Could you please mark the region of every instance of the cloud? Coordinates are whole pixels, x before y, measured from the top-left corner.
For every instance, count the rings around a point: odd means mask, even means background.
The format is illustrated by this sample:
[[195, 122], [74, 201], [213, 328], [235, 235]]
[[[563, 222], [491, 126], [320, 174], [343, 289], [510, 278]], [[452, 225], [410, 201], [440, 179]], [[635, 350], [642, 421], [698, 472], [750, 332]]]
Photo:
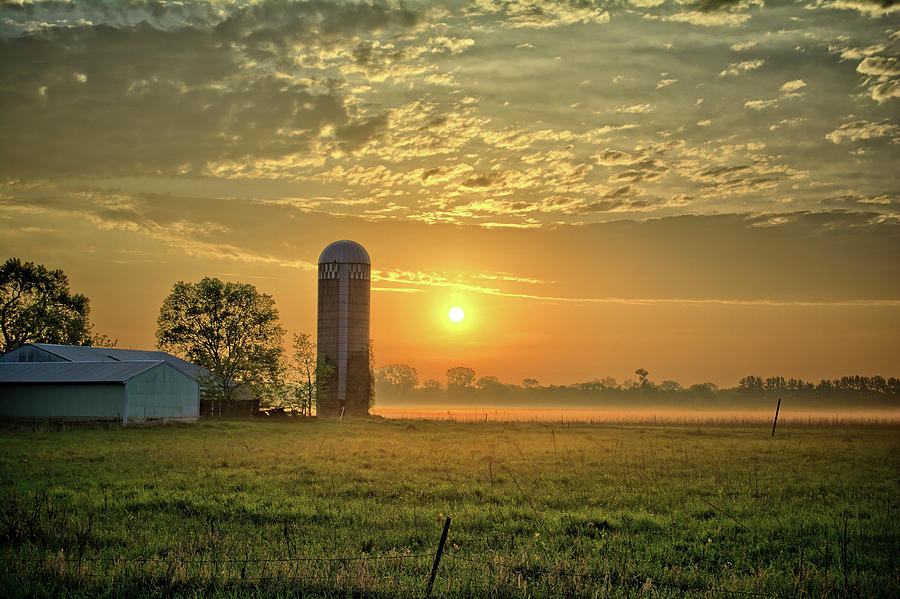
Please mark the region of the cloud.
[[758, 42], [754, 41], [748, 41], [744, 42], [739, 42], [731, 45], [729, 48], [736, 52], [741, 52], [752, 48], [757, 46]]
[[636, 114], [642, 114], [651, 112], [653, 109], [650, 103], [644, 103], [646, 104], [623, 105], [615, 108], [615, 112], [621, 113]]
[[[331, 144], [324, 152], [358, 152], [385, 130], [385, 116], [362, 113], [352, 102], [343, 84], [319, 71], [324, 55], [372, 71], [405, 53], [380, 42], [349, 44], [359, 36], [415, 30], [422, 16], [406, 9], [377, 5], [322, 2], [292, 3], [266, 1], [241, 7], [230, 5], [215, 10], [159, 5], [152, 3], [113, 3], [25, 5], [21, 10], [5, 5], [2, 11], [17, 22], [51, 11], [60, 23], [78, 13], [87, 22], [76, 27], [49, 26], [36, 33], [0, 40], [0, 93], [4, 98], [4, 146], [0, 171], [8, 176], [132, 175], [143, 174], [201, 174], [209, 164], [272, 163]], [[314, 54], [313, 67], [296, 65]]]
[[896, 56], [880, 56], [868, 55], [857, 65], [857, 71], [869, 77], [864, 84], [868, 85], [870, 96], [879, 104], [900, 96], [900, 79], [894, 78], [900, 75], [900, 59]]
[[[658, 305], [690, 305], [701, 306], [718, 305], [760, 307], [804, 307], [813, 308], [834, 307], [849, 308], [900, 307], [900, 300], [884, 299], [812, 300], [797, 300], [770, 298], [750, 299], [671, 297], [558, 296], [524, 293], [498, 287], [490, 287], [467, 282], [465, 278], [450, 279], [447, 275], [435, 272], [393, 270], [373, 270], [372, 275], [373, 282], [411, 285], [415, 287], [378, 287], [373, 289], [386, 291], [411, 292], [419, 291], [423, 288], [453, 288], [478, 294], [553, 303], [606, 304], [647, 306]], [[524, 283], [545, 283], [539, 280], [512, 276], [481, 275], [474, 277], [494, 281]]]
[[868, 56], [860, 62], [857, 67], [857, 71], [863, 74], [883, 77], [887, 77], [900, 75], [900, 58], [896, 57], [872, 56]]
[[592, 159], [596, 161], [598, 165], [609, 166], [631, 164], [636, 159], [629, 153], [613, 149], [607, 148], [592, 156]]
[[846, 48], [840, 45], [828, 47], [830, 52], [840, 52], [841, 60], [859, 60], [882, 51], [886, 48], [883, 44], [875, 44], [866, 47], [858, 48]]
[[895, 0], [817, 0], [813, 6], [832, 9], [845, 10], [853, 10], [872, 18], [878, 18], [892, 14], [900, 10], [900, 4]]
[[631, 183], [636, 183], [654, 180], [663, 175], [667, 170], [661, 161], [652, 158], [648, 158], [641, 161], [630, 164], [628, 169], [618, 172], [610, 177], [610, 181], [616, 183], [626, 182]]
[[[733, 164], [734, 157], [729, 159], [728, 155], [720, 151], [721, 156], [717, 160], [720, 164], [712, 166], [702, 163], [694, 163], [691, 171], [686, 174], [693, 181], [698, 183], [706, 196], [711, 197], [728, 192], [733, 196], [758, 192], [762, 190], [769, 191], [776, 189], [780, 182], [793, 179], [795, 180], [807, 178], [808, 173], [774, 161], [771, 157], [758, 154], [750, 154], [748, 162]], [[745, 145], [748, 152], [762, 149], [766, 145], [751, 142]]]
[[746, 9], [754, 5], [762, 6], [763, 4], [761, 0], [695, 0], [686, 3], [689, 7], [703, 12], [730, 11]]
[[887, 194], [876, 196], [871, 196], [852, 191], [849, 191], [841, 195], [822, 199], [819, 204], [830, 209], [836, 208], [840, 208], [858, 211], [860, 210], [869, 211], [875, 210], [896, 211], [900, 208], [900, 196]]
[[775, 106], [779, 103], [779, 99], [772, 99], [768, 100], [750, 100], [745, 102], [744, 105], [747, 108], [754, 110], [759, 111]]
[[731, 75], [738, 75], [742, 73], [760, 68], [765, 62], [763, 59], [756, 59], [754, 60], [749, 60], [733, 63], [724, 70], [719, 73], [720, 78]]
[[796, 127], [801, 123], [807, 120], [805, 117], [797, 117], [790, 119], [783, 119], [778, 122], [773, 124], [769, 126], [769, 131], [774, 131], [780, 128], [785, 127]]
[[717, 12], [695, 11], [686, 11], [662, 17], [662, 21], [680, 22], [687, 23], [698, 26], [709, 27], [718, 27], [722, 26], [733, 27], [737, 27], [745, 23], [750, 20], [751, 16], [750, 14], [739, 12]]
[[744, 102], [744, 107], [756, 111], [760, 111], [778, 106], [782, 100], [789, 100], [803, 97], [803, 92], [797, 91], [807, 86], [804, 80], [799, 79], [785, 82], [780, 88], [781, 96], [777, 98], [764, 100], [749, 100]]
[[780, 88], [781, 92], [791, 93], [803, 88], [806, 87], [806, 83], [801, 79], [785, 82]]
[[504, 26], [515, 28], [547, 28], [579, 24], [607, 24], [611, 17], [607, 11], [592, 0], [578, 1], [558, 0], [541, 1], [537, 0], [480, 0], [475, 3], [482, 14], [490, 14], [501, 18]]
[[167, 3], [150, 0], [130, 0], [126, 2], [97, 0], [89, 2], [68, 2], [63, 0], [27, 1], [4, 2], [0, 8], [4, 26], [0, 31], [11, 37], [43, 30], [76, 28], [89, 25], [119, 28], [141, 25], [149, 25], [157, 29], [169, 31], [189, 27], [210, 29], [227, 18], [234, 7], [218, 6], [211, 2]]
[[365, 147], [368, 143], [381, 137], [385, 132], [389, 125], [389, 114], [382, 115], [356, 120], [339, 127], [335, 131], [335, 135], [338, 140], [338, 147], [350, 152], [356, 152]]
[[825, 138], [835, 144], [839, 144], [879, 138], [894, 135], [900, 133], [900, 127], [888, 121], [874, 122], [862, 120], [857, 120], [843, 125], [827, 134]]
[[[823, 153], [834, 137], [847, 144], [854, 133], [837, 125], [858, 119], [888, 125], [897, 121], [883, 112], [900, 93], [892, 40], [876, 45], [877, 23], [850, 13], [836, 22], [793, 5], [778, 8], [783, 30], [770, 30], [769, 19], [756, 17], [759, 3], [681, 1], [643, 11], [657, 0], [613, 8], [608, 2], [475, 1], [471, 3], [286, 1], [155, 3], [90, 0], [1, 8], [0, 85], [4, 142], [0, 146], [0, 177], [28, 180], [69, 179], [106, 180], [130, 192], [157, 185], [162, 189], [203, 189], [216, 196], [251, 194], [268, 201], [297, 195], [294, 209], [305, 214], [330, 211], [369, 220], [444, 219], [471, 225], [551, 227], [561, 222], [605, 220], [610, 212], [676, 213], [733, 209], [736, 203], [757, 208], [817, 206], [823, 188], [834, 192], [854, 168], [867, 180], [859, 191], [876, 198], [892, 190], [888, 167], [895, 145], [868, 143]], [[682, 22], [664, 22], [660, 16], [688, 11], [707, 19], [748, 19], [740, 29], [703, 33]], [[816, 73], [805, 103], [787, 101], [806, 91], [804, 73]], [[802, 134], [810, 148], [799, 153], [789, 142], [791, 133]], [[823, 20], [812, 32], [790, 20], [802, 17]], [[618, 15], [614, 31], [595, 17], [607, 11]], [[712, 169], [743, 165], [747, 171], [701, 174]], [[653, 147], [669, 140], [681, 144], [659, 154]], [[858, 90], [848, 90], [854, 76], [863, 84]], [[832, 125], [816, 134], [818, 122]]]
[[657, 82], [656, 89], [660, 89], [676, 83], [678, 80], [674, 78], [665, 78]]
[[493, 172], [491, 173], [483, 173], [469, 178], [461, 183], [462, 186], [472, 188], [479, 188], [490, 187], [500, 183], [505, 177], [504, 173]]
[[870, 88], [871, 96], [874, 100], [880, 104], [894, 98], [900, 97], [900, 79], [893, 79], [882, 83], [875, 84]]
[[445, 36], [439, 36], [429, 39], [429, 43], [432, 47], [432, 52], [448, 51], [453, 54], [459, 54], [465, 51], [475, 45], [475, 41], [470, 38], [453, 38]]

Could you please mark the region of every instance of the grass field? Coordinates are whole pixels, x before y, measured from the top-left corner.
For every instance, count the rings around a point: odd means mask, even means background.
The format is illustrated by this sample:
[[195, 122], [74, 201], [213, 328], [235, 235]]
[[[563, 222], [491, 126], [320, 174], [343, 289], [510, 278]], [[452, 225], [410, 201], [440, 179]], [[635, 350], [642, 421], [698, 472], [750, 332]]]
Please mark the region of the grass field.
[[164, 426], [136, 429], [6, 429], [0, 434], [2, 490], [0, 533], [0, 596], [87, 597], [166, 596], [271, 597], [422, 596], [446, 515], [453, 519], [432, 595], [444, 597], [900, 597], [900, 428], [884, 425], [781, 426], [773, 440], [767, 424], [737, 428], [720, 424], [616, 425], [561, 423], [474, 423], [370, 419], [362, 421], [207, 421], [195, 426]]

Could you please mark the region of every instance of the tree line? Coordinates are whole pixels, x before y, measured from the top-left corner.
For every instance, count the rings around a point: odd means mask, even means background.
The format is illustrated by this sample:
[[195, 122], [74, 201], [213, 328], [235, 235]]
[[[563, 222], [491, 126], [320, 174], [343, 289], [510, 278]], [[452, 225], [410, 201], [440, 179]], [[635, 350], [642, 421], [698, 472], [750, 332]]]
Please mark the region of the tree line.
[[685, 387], [673, 380], [652, 381], [647, 369], [639, 368], [634, 371], [635, 376], [619, 384], [612, 376], [568, 385], [542, 385], [535, 378], [524, 378], [520, 384], [503, 383], [495, 376], [478, 376], [471, 367], [457, 366], [446, 370], [444, 382], [431, 378], [420, 382], [415, 368], [405, 364], [391, 364], [377, 370], [375, 376], [376, 388], [380, 396], [410, 403], [448, 401], [474, 403], [496, 401], [531, 403], [551, 402], [556, 404], [568, 402], [583, 404], [605, 403], [630, 404], [742, 404], [752, 400], [779, 397], [800, 399], [808, 403], [829, 403], [837, 400], [882, 403], [896, 403], [900, 398], [900, 379], [877, 376], [847, 376], [813, 383], [794, 378], [749, 376], [742, 378], [737, 387], [720, 389], [714, 382], [704, 382]]

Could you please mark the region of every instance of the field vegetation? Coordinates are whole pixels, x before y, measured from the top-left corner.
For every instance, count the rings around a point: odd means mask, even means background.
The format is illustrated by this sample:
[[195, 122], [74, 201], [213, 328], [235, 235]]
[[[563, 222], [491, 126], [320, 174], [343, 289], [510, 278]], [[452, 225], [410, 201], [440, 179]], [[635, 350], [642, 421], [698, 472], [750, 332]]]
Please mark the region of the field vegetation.
[[48, 425], [6, 428], [0, 436], [0, 473], [3, 489], [0, 528], [0, 596], [104, 597], [141, 596], [366, 597], [423, 596], [445, 517], [453, 518], [432, 595], [451, 597], [900, 597], [900, 436], [896, 425], [843, 421], [813, 426], [786, 421], [771, 438], [771, 424], [724, 425], [720, 423], [594, 424], [539, 422], [454, 422], [371, 419], [336, 421], [294, 418], [275, 421], [210, 420], [197, 425], [105, 430]]

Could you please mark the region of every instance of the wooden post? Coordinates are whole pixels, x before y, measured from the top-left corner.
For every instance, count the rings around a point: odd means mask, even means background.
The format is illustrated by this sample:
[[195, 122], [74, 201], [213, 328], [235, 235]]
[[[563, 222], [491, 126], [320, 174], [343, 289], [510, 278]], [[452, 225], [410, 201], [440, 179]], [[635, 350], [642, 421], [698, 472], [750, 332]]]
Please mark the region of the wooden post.
[[429, 578], [425, 595], [426, 599], [430, 597], [436, 575], [443, 550], [448, 534], [451, 518], [448, 516], [445, 521], [442, 533]]
[[342, 421], [344, 414], [345, 406], [342, 406], [341, 408], [341, 412], [339, 422], [343, 422]]
[[772, 435], [770, 436], [774, 437], [779, 412], [780, 408], [781, 398], [779, 398], [777, 404], [775, 417], [773, 422]]

